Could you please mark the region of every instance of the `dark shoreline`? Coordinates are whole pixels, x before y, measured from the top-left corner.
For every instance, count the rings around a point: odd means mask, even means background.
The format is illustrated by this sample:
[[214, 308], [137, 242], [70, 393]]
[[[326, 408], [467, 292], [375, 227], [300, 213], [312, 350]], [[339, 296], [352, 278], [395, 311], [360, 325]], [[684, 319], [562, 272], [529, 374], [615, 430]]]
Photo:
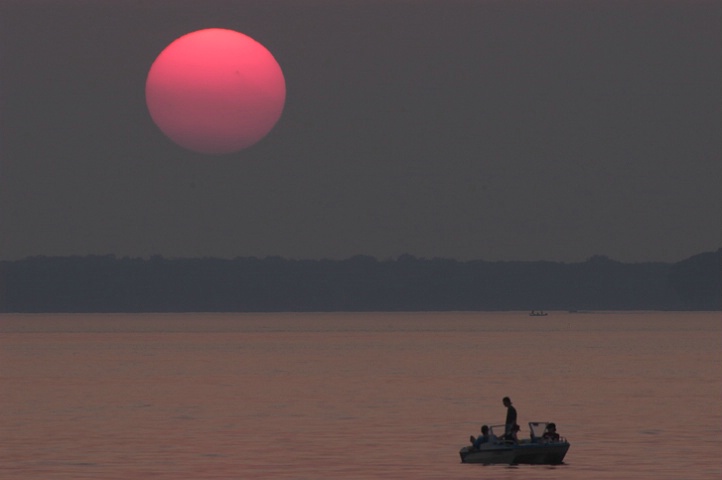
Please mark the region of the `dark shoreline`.
[[713, 311], [722, 310], [722, 248], [714, 252], [702, 253], [676, 263], [621, 263], [602, 256], [595, 256], [582, 263], [460, 261], [445, 259], [427, 259], [404, 255], [396, 259], [380, 261], [372, 257], [358, 256], [343, 260], [291, 260], [278, 257], [222, 259], [117, 258], [113, 256], [32, 257], [21, 260], [0, 262], [0, 312], [32, 313], [67, 312], [215, 312], [446, 311], [487, 311], [538, 310], [583, 312], [604, 310]]

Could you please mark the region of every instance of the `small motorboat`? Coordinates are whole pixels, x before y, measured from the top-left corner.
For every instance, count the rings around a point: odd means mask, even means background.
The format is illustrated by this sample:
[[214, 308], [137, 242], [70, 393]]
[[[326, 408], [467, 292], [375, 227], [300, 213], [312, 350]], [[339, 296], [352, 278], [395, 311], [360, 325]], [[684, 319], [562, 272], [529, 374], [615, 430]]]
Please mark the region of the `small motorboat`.
[[548, 314], [542, 310], [538, 311], [534, 310], [532, 310], [529, 315], [532, 316], [547, 316]]
[[493, 430], [495, 426], [500, 431], [504, 431], [504, 425], [489, 426], [489, 441], [483, 443], [477, 448], [470, 446], [462, 447], [459, 453], [463, 463], [500, 464], [537, 464], [552, 465], [561, 464], [571, 444], [566, 439], [555, 434], [553, 436], [545, 435], [548, 431], [548, 427], [555, 425], [550, 422], [529, 422], [530, 432], [530, 438], [517, 441], [503, 439], [494, 435]]

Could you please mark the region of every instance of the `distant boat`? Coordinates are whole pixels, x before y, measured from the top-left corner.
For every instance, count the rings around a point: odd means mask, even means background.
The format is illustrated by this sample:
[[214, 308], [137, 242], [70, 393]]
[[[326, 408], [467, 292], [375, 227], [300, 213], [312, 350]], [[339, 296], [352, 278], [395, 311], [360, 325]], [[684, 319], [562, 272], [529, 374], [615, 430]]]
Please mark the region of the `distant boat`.
[[532, 310], [529, 315], [532, 316], [547, 316], [548, 314], [542, 310], [536, 311], [537, 310]]
[[565, 456], [570, 447], [570, 443], [564, 438], [557, 435], [549, 437], [545, 435], [547, 428], [553, 424], [549, 422], [529, 422], [531, 438], [517, 441], [506, 441], [495, 436], [493, 432], [494, 427], [504, 429], [504, 425], [489, 426], [490, 441], [482, 444], [477, 448], [465, 445], [459, 452], [462, 463], [499, 464], [532, 464], [555, 465], [562, 464]]

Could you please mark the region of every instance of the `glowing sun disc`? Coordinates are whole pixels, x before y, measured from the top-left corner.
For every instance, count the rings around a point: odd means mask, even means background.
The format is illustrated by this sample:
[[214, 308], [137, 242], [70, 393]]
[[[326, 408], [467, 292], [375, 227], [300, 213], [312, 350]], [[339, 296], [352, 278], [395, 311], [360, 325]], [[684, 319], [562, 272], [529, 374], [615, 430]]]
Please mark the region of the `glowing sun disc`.
[[250, 37], [235, 31], [224, 29], [203, 29], [180, 37], [163, 50], [151, 66], [146, 82], [146, 102], [151, 118], [164, 134], [180, 146], [200, 153], [213, 154], [231, 153], [251, 146], [267, 135], [279, 120], [283, 110], [286, 94], [285, 80], [281, 68], [271, 53], [262, 45]]

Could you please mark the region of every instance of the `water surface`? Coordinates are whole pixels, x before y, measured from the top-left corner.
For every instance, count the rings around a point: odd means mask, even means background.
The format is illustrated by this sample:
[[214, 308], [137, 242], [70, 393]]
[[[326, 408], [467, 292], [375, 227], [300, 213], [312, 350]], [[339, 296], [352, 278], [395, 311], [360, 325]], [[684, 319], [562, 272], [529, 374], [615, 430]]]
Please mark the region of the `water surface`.
[[[525, 313], [396, 313], [110, 315], [0, 315], [0, 430], [4, 434], [0, 455], [0, 479], [108, 479], [153, 478], [163, 479], [250, 478], [336, 479], [340, 478], [457, 479], [480, 478], [519, 479], [708, 479], [722, 476], [722, 394], [722, 325], [719, 313], [552, 313], [546, 317], [530, 317]], [[514, 400], [525, 435], [527, 421], [553, 421], [572, 444], [564, 466], [488, 466], [460, 464], [458, 451], [483, 423], [503, 423], [505, 412], [500, 399], [508, 395]]]

